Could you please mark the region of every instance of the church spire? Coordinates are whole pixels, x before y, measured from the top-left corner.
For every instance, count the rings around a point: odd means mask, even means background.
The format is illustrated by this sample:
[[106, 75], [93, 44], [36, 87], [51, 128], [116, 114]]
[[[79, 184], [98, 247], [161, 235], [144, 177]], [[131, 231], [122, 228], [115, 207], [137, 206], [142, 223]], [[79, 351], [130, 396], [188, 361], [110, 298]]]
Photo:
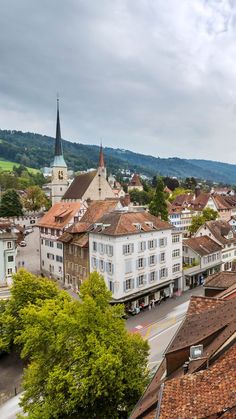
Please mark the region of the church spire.
[[56, 131], [55, 148], [55, 156], [61, 156], [63, 155], [62, 148], [61, 132], [60, 125], [59, 105], [59, 96], [57, 96], [57, 114]]
[[103, 151], [102, 142], [101, 142], [100, 146], [99, 161], [98, 167], [103, 168], [105, 168], [105, 164]]

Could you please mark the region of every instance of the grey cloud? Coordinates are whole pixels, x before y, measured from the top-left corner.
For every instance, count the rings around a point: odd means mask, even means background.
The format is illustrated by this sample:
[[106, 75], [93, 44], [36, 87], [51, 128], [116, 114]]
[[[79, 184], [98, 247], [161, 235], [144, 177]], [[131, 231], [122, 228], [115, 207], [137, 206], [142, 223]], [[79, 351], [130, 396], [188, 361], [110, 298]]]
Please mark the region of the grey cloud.
[[150, 0], [120, 1], [100, 0], [45, 0], [41, 1], [23, 0], [2, 0], [0, 14], [0, 127], [36, 131], [54, 136], [55, 126], [55, 92], [60, 91], [61, 101], [62, 133], [64, 138], [87, 143], [98, 143], [102, 136], [105, 145], [126, 148], [153, 155], [207, 158], [234, 162], [232, 151], [236, 135], [235, 102], [236, 63], [235, 32], [235, 7], [232, 1], [179, 0]]

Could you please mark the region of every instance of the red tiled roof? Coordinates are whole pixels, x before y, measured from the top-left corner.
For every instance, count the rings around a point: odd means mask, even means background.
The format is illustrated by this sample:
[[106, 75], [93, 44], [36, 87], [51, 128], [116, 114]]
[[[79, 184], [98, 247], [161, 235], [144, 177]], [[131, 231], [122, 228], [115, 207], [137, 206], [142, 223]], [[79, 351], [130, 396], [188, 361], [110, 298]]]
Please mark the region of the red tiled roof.
[[226, 289], [230, 287], [235, 284], [236, 284], [236, 272], [224, 271], [213, 274], [207, 277], [204, 284], [204, 287], [209, 288], [215, 288]]
[[96, 225], [94, 227], [93, 232], [105, 235], [115, 235], [136, 234], [144, 232], [167, 229], [173, 229], [173, 226], [167, 222], [163, 221], [156, 217], [144, 211], [140, 212], [130, 211], [113, 211], [112, 213], [106, 214], [102, 217], [96, 221]]
[[193, 207], [195, 208], [199, 208], [204, 209], [209, 199], [210, 195], [209, 193], [201, 192], [198, 197], [195, 198], [192, 202]]
[[227, 408], [229, 411], [236, 406], [236, 343], [232, 348], [228, 349], [210, 368], [178, 378], [167, 381], [164, 385], [160, 404], [159, 419], [174, 419], [179, 418], [184, 419], [197, 418], [216, 417], [221, 416]]
[[80, 222], [90, 223], [90, 224], [95, 222], [105, 214], [110, 212], [116, 209], [119, 205], [119, 200], [115, 199], [111, 199], [107, 200], [102, 200], [92, 201], [89, 206], [87, 210], [81, 219]]
[[208, 255], [215, 252], [222, 250], [222, 246], [217, 243], [209, 237], [207, 236], [202, 236], [198, 237], [190, 238], [186, 240], [184, 240], [183, 245], [186, 246], [190, 247], [190, 248], [201, 256]]
[[178, 206], [191, 205], [194, 195], [191, 193], [184, 193], [186, 194], [181, 194], [177, 196], [176, 197], [172, 204], [173, 207]]
[[225, 197], [224, 197], [220, 195], [215, 195], [214, 194], [213, 199], [217, 208], [217, 210], [225, 210], [230, 209], [233, 207], [226, 201]]
[[[228, 243], [231, 239], [226, 238], [231, 230], [233, 232], [232, 228], [228, 222], [223, 220], [213, 220], [211, 221], [207, 221], [205, 224], [205, 225], [211, 232], [215, 239], [223, 244], [224, 244]], [[235, 233], [233, 236], [233, 239], [235, 239]]]
[[73, 219], [80, 210], [82, 206], [83, 205], [79, 202], [66, 202], [60, 201], [62, 202], [55, 203], [49, 210], [40, 220], [37, 224], [37, 226], [42, 227], [47, 227], [51, 228], [60, 229], [64, 228], [68, 223], [73, 222]]
[[195, 314], [199, 314], [203, 312], [208, 311], [217, 307], [220, 305], [224, 304], [224, 302], [220, 300], [213, 297], [195, 296], [191, 296], [190, 302], [188, 308], [186, 315], [187, 317], [192, 315]]

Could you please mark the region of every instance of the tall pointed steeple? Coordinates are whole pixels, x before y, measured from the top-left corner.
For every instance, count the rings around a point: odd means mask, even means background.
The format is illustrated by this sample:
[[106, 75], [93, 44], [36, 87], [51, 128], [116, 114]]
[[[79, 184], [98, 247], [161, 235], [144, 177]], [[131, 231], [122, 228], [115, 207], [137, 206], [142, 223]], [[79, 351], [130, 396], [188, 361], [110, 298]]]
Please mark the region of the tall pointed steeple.
[[52, 165], [52, 167], [67, 167], [63, 155], [62, 143], [61, 134], [60, 122], [59, 105], [59, 98], [57, 95], [57, 110], [56, 129], [55, 148], [54, 155], [54, 159]]
[[99, 161], [98, 167], [104, 168], [105, 166], [104, 156], [103, 152], [102, 141], [100, 145]]
[[67, 166], [63, 156], [62, 144], [60, 124], [59, 105], [59, 97], [57, 97], [57, 110], [56, 131], [55, 146], [54, 157], [53, 161], [51, 165], [52, 169], [51, 190], [51, 194], [52, 204], [60, 201], [65, 193], [68, 187], [68, 182], [67, 177], [68, 175], [67, 170]]
[[61, 134], [60, 123], [59, 106], [59, 98], [57, 95], [57, 113], [56, 130], [55, 148], [55, 152], [54, 154], [55, 156], [59, 156], [63, 155], [62, 150], [62, 145]]

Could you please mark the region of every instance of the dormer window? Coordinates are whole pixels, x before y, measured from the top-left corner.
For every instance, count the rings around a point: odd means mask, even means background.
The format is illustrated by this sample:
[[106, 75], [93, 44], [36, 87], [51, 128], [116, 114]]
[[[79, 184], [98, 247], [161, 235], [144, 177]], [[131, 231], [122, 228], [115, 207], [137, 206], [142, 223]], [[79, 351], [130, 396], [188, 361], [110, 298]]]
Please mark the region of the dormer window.
[[138, 230], [140, 231], [142, 227], [140, 223], [135, 223], [133, 224], [137, 229]]
[[146, 221], [145, 224], [151, 228], [154, 228], [153, 222], [149, 221]]

